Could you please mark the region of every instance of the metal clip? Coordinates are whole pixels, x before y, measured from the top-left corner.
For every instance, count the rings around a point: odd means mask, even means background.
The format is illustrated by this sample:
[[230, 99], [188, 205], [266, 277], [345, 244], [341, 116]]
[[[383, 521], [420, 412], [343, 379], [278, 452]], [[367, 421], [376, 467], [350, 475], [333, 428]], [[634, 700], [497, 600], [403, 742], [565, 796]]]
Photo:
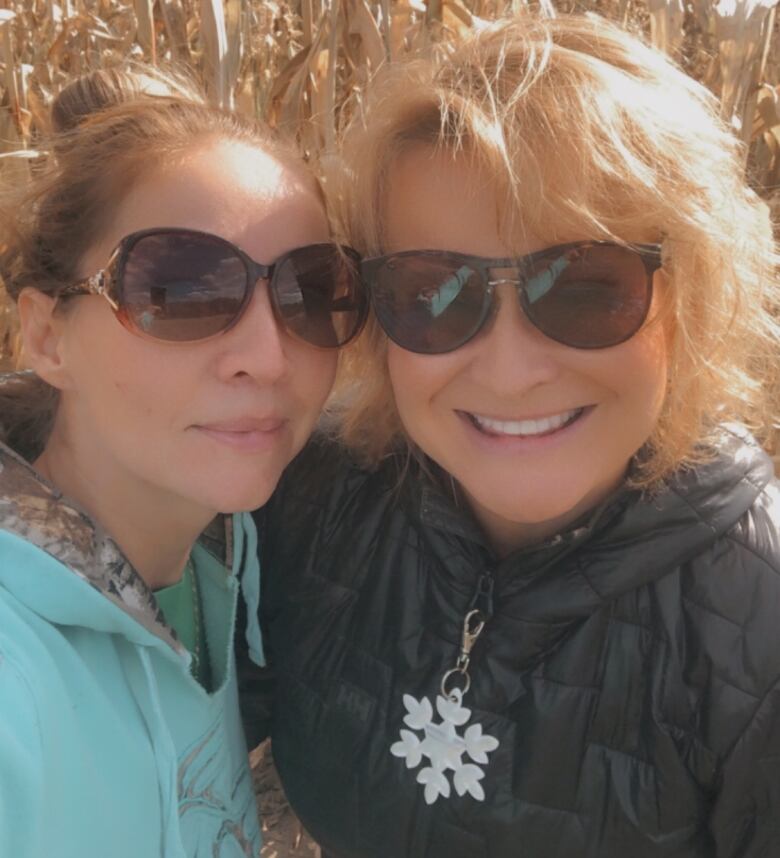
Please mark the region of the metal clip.
[[452, 699], [452, 689], [448, 690], [448, 681], [457, 674], [461, 675], [464, 685], [461, 691], [461, 695], [465, 695], [470, 687], [471, 680], [468, 670], [472, 648], [485, 627], [485, 620], [481, 612], [476, 608], [467, 613], [464, 619], [461, 642], [461, 648], [455, 666], [444, 674], [441, 684], [441, 691], [443, 696]]
[[485, 623], [481, 616], [481, 611], [474, 609], [465, 616], [462, 635], [461, 651], [458, 660], [458, 666], [465, 670], [468, 666], [471, 651], [474, 644], [483, 630]]

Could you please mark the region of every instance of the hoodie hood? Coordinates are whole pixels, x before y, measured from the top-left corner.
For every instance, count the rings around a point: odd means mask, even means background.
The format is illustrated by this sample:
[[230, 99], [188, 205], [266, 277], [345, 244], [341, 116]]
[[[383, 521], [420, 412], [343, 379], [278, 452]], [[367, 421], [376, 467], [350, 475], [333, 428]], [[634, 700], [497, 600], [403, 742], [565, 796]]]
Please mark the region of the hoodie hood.
[[[111, 538], [87, 514], [38, 475], [25, 461], [7, 448], [0, 448], [0, 757], [4, 765], [0, 786], [0, 806], [13, 806], [11, 825], [0, 824], [0, 854], [31, 858], [44, 854], [50, 841], [65, 845], [65, 854], [81, 858], [155, 856], [171, 858], [210, 854], [214, 843], [222, 843], [225, 855], [259, 855], [261, 840], [239, 712], [233, 645], [239, 587], [259, 593], [255, 532], [248, 515], [218, 519], [196, 548], [203, 604], [202, 615], [213, 681], [206, 689], [190, 674], [191, 658], [158, 612], [154, 596]], [[258, 624], [247, 626], [247, 644], [261, 655]], [[232, 559], [223, 549], [235, 539]]]
[[[0, 582], [31, 609], [55, 623], [82, 626], [108, 632], [119, 632], [139, 643], [147, 642], [150, 635], [182, 655], [186, 652], [172, 630], [166, 625], [152, 592], [109, 535], [83, 510], [42, 477], [23, 459], [8, 447], [0, 444], [0, 530], [29, 543], [31, 552], [38, 548], [71, 572], [70, 579], [63, 579], [61, 567], [51, 566], [52, 579], [44, 584], [36, 572], [35, 580], [17, 569], [0, 567]], [[218, 516], [200, 539], [201, 545], [231, 568], [231, 517]], [[78, 598], [62, 598], [75, 587]], [[83, 591], [86, 584], [91, 589], [93, 598]], [[104, 599], [114, 607], [110, 610]]]

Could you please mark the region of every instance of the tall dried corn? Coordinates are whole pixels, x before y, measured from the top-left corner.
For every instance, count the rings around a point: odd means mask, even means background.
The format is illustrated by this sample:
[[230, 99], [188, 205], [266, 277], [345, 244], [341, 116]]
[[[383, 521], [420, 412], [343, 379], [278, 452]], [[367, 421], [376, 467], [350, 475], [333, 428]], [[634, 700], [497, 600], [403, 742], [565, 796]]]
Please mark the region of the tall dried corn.
[[[447, 31], [462, 30], [519, 8], [526, 0], [156, 0], [5, 0], [0, 14], [0, 182], [25, 181], [53, 95], [75, 73], [133, 57], [153, 62], [186, 62], [198, 69], [214, 102], [263, 116], [295, 133], [311, 155], [327, 154], [336, 144], [343, 105], [356, 105], [370, 75], [381, 63], [417, 51]], [[643, 27], [657, 46], [675, 56], [689, 72], [703, 81], [721, 98], [723, 115], [750, 146], [747, 167], [751, 180], [780, 216], [780, 25], [774, 0], [657, 0], [539, 0], [543, 10], [590, 10]], [[0, 321], [0, 359], [8, 358], [10, 337], [8, 308]]]

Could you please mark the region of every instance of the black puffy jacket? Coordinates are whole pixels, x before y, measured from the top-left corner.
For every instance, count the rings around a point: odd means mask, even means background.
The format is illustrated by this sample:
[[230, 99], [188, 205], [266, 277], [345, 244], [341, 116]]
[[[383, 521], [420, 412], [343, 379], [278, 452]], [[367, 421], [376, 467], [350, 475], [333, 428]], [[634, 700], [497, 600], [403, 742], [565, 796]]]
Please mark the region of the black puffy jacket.
[[[272, 732], [275, 758], [291, 805], [328, 854], [353, 858], [780, 858], [780, 492], [769, 460], [751, 440], [726, 433], [719, 460], [681, 476], [654, 498], [623, 490], [568, 533], [496, 561], [473, 522], [418, 471], [402, 480], [392, 458], [377, 472], [367, 474], [326, 443], [312, 443], [291, 466], [271, 504], [260, 515], [263, 575], [262, 620], [277, 677]], [[441, 679], [459, 656], [464, 616], [476, 606], [487, 621], [470, 654], [471, 687], [462, 700], [469, 713], [436, 708]]]

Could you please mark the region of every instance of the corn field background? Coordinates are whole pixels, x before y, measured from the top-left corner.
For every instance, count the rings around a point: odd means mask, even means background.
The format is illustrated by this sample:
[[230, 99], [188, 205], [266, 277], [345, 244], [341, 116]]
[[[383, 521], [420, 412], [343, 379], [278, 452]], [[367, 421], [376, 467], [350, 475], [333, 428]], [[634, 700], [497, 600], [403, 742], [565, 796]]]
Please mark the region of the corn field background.
[[[152, 63], [182, 63], [197, 71], [213, 103], [258, 116], [296, 136], [311, 159], [325, 158], [336, 149], [344, 118], [359, 109], [368, 80], [380, 65], [425, 50], [447, 37], [524, 7], [527, 0], [0, 0], [0, 185], [26, 181], [40, 156], [51, 100], [74, 75], [131, 58]], [[722, 115], [746, 145], [746, 174], [780, 223], [780, 17], [775, 0], [535, 0], [546, 14], [575, 11], [599, 14], [643, 31], [656, 46], [673, 56], [688, 73], [708, 86], [720, 100]], [[254, 751], [255, 775], [266, 824], [270, 824], [263, 853], [268, 858], [314, 858], [319, 852], [312, 842], [301, 836], [270, 765], [267, 748]], [[14, 324], [12, 307], [0, 291], [0, 370], [13, 366]]]
[[[67, 81], [85, 70], [112, 65], [129, 57], [153, 63], [182, 63], [196, 70], [213, 102], [258, 116], [296, 135], [311, 158], [325, 157], [336, 148], [344, 118], [359, 107], [368, 80], [380, 64], [426, 49], [450, 35], [520, 9], [526, 0], [129, 0], [0, 0], [0, 183], [24, 182], [35, 165], [52, 98]], [[641, 30], [719, 97], [723, 116], [747, 145], [746, 172], [780, 222], [780, 23], [775, 0], [539, 0], [546, 14], [576, 10], [600, 14]], [[0, 366], [9, 365], [13, 339], [11, 309], [0, 295]]]

